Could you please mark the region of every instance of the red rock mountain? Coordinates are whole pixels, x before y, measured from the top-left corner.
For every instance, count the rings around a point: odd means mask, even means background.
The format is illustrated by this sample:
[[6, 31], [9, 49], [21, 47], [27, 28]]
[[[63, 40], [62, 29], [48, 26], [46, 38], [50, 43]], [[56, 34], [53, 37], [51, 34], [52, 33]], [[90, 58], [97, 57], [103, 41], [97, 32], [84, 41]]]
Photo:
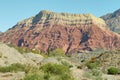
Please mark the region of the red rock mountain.
[[16, 25], [4, 33], [0, 36], [0, 41], [5, 43], [9, 43], [13, 44], [17, 46], [22, 46], [27, 47], [31, 49], [37, 49], [46, 52], [48, 49], [53, 50], [57, 48], [61, 48], [62, 49], [67, 53], [71, 53], [85, 51], [89, 51], [101, 48], [108, 49], [119, 49], [120, 47], [120, 36], [117, 34], [109, 30], [104, 21], [103, 19], [97, 18], [94, 16], [90, 14], [75, 14], [61, 13], [57, 13], [43, 10], [35, 16], [29, 18], [17, 23]]

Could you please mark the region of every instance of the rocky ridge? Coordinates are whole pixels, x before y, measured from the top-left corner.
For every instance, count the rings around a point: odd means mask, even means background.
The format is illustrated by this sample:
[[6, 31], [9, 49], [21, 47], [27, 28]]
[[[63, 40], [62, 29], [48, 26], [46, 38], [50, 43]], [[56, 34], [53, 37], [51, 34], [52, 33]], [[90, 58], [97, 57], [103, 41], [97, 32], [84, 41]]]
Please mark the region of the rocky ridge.
[[106, 23], [110, 28], [111, 30], [115, 32], [120, 33], [120, 9], [116, 10], [115, 12], [107, 14], [101, 17], [102, 18], [104, 19]]
[[62, 49], [67, 53], [81, 52], [86, 51], [90, 51], [101, 48], [108, 49], [119, 49], [120, 41], [120, 36], [109, 30], [109, 29], [103, 20], [94, 16], [90, 14], [75, 14], [61, 13], [57, 13], [43, 10], [35, 16], [32, 17], [19, 22], [12, 28], [10, 29], [1, 36], [0, 37], [0, 41], [5, 43], [9, 43], [13, 44], [17, 46], [27, 47], [31, 49], [36, 49], [47, 53], [48, 50], [53, 50], [57, 48], [61, 48]]
[[[62, 13], [58, 13], [52, 12], [45, 10], [42, 11], [35, 16], [29, 18], [24, 20], [17, 23], [18, 24], [14, 26], [16, 27], [19, 26], [19, 27], [26, 26], [32, 26], [29, 24], [37, 24], [35, 23], [39, 24], [43, 24], [42, 25], [46, 24], [47, 25], [46, 23], [50, 23], [51, 27], [53, 25], [68, 25], [66, 26], [75, 25], [85, 25], [94, 23], [94, 24], [99, 26], [99, 27], [103, 29], [106, 28], [106, 24], [105, 24], [104, 20], [103, 20], [100, 18], [98, 18], [94, 16], [91, 14], [76, 14]], [[21, 24], [23, 26], [20, 26]]]

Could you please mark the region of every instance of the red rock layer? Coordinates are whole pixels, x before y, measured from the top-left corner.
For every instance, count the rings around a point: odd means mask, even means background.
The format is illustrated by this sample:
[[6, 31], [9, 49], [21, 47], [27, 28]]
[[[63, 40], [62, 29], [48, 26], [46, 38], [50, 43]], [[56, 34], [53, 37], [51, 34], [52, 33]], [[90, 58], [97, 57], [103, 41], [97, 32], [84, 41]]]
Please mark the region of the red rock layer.
[[76, 52], [89, 51], [101, 48], [108, 49], [119, 49], [120, 47], [120, 36], [110, 31], [103, 20], [94, 16], [90, 14], [75, 14], [61, 13], [57, 13], [46, 11], [41, 11], [40, 13], [33, 17], [29, 18], [17, 23], [14, 27], [8, 30], [7, 32], [0, 34], [0, 41], [5, 43], [9, 43], [13, 44], [17, 46], [22, 46], [27, 47], [31, 49], [37, 49], [42, 51], [47, 52], [48, 48], [50, 50], [53, 50], [57, 48], [61, 48], [67, 53], [72, 53]]
[[0, 36], [0, 41], [7, 43], [11, 43], [17, 46], [22, 46], [27, 47], [31, 49], [37, 49], [42, 51], [47, 52], [48, 49], [53, 50], [57, 48], [61, 48], [62, 49], [67, 53], [72, 53], [76, 52], [89, 51], [101, 48], [108, 49], [119, 49], [120, 47], [120, 36], [108, 30], [104, 30], [93, 24], [85, 25], [79, 25], [79, 27], [76, 27], [76, 25], [71, 25], [73, 26], [69, 27], [65, 25], [54, 25], [51, 27], [50, 28], [50, 24], [45, 26], [40, 30], [38, 30], [41, 26], [41, 24], [37, 24], [37, 25], [29, 27], [25, 27], [18, 29], [17, 28], [9, 30]]

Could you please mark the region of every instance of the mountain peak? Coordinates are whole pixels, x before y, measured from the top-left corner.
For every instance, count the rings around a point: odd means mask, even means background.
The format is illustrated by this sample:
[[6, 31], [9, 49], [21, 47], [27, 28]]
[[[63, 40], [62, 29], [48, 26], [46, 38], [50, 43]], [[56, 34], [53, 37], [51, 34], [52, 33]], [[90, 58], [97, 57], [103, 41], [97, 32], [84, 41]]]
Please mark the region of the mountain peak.
[[37, 16], [38, 18], [38, 15], [41, 16], [41, 19], [58, 19], [58, 18], [60, 19], [64, 19], [70, 21], [77, 21], [75, 22], [79, 21], [79, 22], [83, 20], [86, 21], [90, 22], [90, 21], [96, 24], [104, 24], [105, 26], [105, 24], [104, 20], [101, 19], [94, 16], [95, 15], [89, 14], [75, 14], [65, 13], [61, 13], [53, 12], [46, 10], [42, 10]]
[[77, 14], [63, 13], [52, 12], [47, 10], [43, 10], [41, 11], [35, 16], [29, 18], [22, 21], [18, 22], [17, 26], [23, 24], [26, 26], [30, 26], [32, 24], [48, 24], [50, 23], [52, 25], [80, 25], [80, 24], [84, 25], [89, 24], [93, 24], [97, 25], [102, 29], [106, 30], [106, 25], [103, 19], [99, 18], [96, 17], [91, 14]]
[[52, 12], [47, 10], [43, 10], [41, 11], [35, 16], [28, 18], [17, 23], [13, 28], [17, 28], [18, 27], [20, 28], [25, 27], [29, 27], [33, 25], [34, 23], [34, 25], [39, 24], [43, 25], [46, 24], [46, 25], [49, 24], [47, 25], [51, 24], [51, 26], [54, 25], [68, 25], [66, 26], [70, 25], [68, 26], [73, 25], [80, 25], [80, 24], [84, 25], [89, 24], [87, 25], [92, 24], [98, 25], [101, 29], [105, 30], [109, 28], [106, 27], [106, 24], [103, 19], [95, 17], [94, 15], [90, 14], [77, 14], [63, 13]]
[[116, 16], [120, 16], [120, 9], [118, 9], [118, 10], [114, 12], [115, 17]]

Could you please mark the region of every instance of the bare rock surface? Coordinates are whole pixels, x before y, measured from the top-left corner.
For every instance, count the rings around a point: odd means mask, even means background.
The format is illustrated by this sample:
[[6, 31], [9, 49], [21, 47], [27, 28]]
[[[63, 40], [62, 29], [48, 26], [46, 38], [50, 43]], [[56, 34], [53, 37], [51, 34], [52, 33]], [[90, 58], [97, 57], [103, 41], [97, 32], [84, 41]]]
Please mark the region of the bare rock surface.
[[33, 65], [36, 66], [40, 65], [41, 61], [45, 58], [44, 57], [38, 54], [28, 53], [22, 55], [27, 59], [27, 64], [29, 64], [33, 66]]
[[91, 79], [83, 77], [84, 71], [80, 69], [74, 68], [71, 69], [72, 73], [72, 74], [75, 79], [76, 80], [91, 80]]
[[79, 52], [90, 51], [95, 50], [100, 48], [107, 49], [120, 49], [120, 35], [117, 34], [109, 30], [109, 29], [105, 23], [101, 18], [98, 18], [90, 14], [74, 14], [62, 13], [58, 13], [47, 11], [43, 10], [45, 11], [42, 11], [35, 16], [32, 17], [19, 22], [12, 28], [7, 31], [0, 36], [0, 41], [6, 43], [10, 43], [17, 46], [27, 47], [31, 49], [36, 49], [45, 52], [46, 54], [48, 50], [53, 50], [57, 48], [59, 48], [63, 49], [65, 53], [70, 53]]
[[4, 44], [0, 43], [0, 66], [8, 66], [14, 63], [18, 63], [25, 64], [26, 63], [26, 59], [24, 58], [22, 54], [21, 54], [16, 50], [15, 49], [8, 46]]
[[110, 27], [111, 30], [115, 32], [120, 33], [120, 9], [117, 10], [112, 13], [107, 14], [101, 17], [101, 18], [105, 20], [106, 24]]
[[37, 66], [37, 64], [41, 62], [44, 58], [44, 57], [38, 54], [30, 53], [26, 53], [22, 54], [15, 49], [15, 48], [7, 46], [6, 44], [0, 43], [0, 66], [8, 66], [15, 63], [25, 64], [29, 64], [33, 66]]

